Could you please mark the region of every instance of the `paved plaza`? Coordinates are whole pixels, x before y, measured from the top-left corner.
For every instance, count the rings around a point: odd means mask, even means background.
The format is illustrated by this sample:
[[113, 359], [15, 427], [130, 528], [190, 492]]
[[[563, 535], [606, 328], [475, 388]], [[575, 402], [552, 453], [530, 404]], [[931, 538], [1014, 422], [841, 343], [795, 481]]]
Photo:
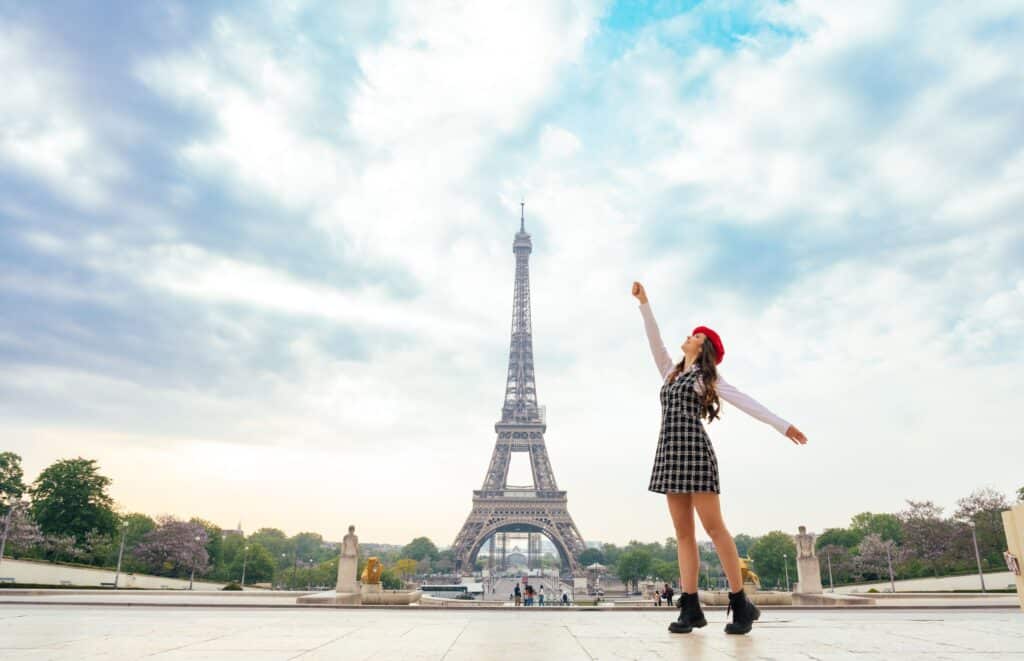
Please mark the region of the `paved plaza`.
[[671, 611], [654, 609], [617, 612], [554, 610], [352, 609], [182, 606], [39, 605], [26, 603], [0, 605], [0, 660], [142, 659], [349, 660], [369, 659], [508, 660], [556, 659], [560, 661], [604, 659], [958, 659], [1024, 659], [1024, 613], [1010, 609], [818, 610], [788, 609], [766, 610], [751, 636], [725, 636], [725, 611], [708, 611], [709, 627], [689, 635], [671, 635], [665, 630]]

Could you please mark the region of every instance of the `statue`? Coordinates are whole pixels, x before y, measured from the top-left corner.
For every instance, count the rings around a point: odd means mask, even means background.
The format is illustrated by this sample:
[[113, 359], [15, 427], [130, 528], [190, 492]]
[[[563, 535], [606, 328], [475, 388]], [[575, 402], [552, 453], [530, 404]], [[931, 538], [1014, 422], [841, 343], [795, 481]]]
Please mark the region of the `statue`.
[[355, 525], [350, 525], [347, 534], [342, 541], [338, 569], [336, 593], [359, 593], [359, 588], [357, 582], [358, 546], [358, 538], [355, 534]]
[[797, 557], [802, 558], [815, 557], [816, 553], [814, 547], [815, 535], [811, 534], [807, 534], [805, 526], [802, 525], [798, 527], [799, 534], [795, 536], [795, 540], [797, 548]]
[[349, 556], [358, 557], [358, 538], [354, 533], [355, 528], [354, 525], [350, 525], [348, 529], [348, 533], [343, 539], [341, 552], [343, 556]]
[[815, 535], [806, 532], [806, 526], [800, 525], [798, 529], [798, 534], [794, 536], [797, 553], [796, 563], [797, 567], [798, 581], [792, 591], [807, 594], [819, 594], [823, 592], [821, 580], [819, 560], [815, 553]]
[[361, 580], [364, 585], [376, 584], [380, 583], [380, 577], [383, 570], [383, 565], [376, 556], [371, 556], [367, 561], [362, 574]]
[[742, 582], [745, 584], [751, 584], [759, 589], [761, 584], [758, 575], [748, 567], [751, 560], [748, 558], [740, 558]]

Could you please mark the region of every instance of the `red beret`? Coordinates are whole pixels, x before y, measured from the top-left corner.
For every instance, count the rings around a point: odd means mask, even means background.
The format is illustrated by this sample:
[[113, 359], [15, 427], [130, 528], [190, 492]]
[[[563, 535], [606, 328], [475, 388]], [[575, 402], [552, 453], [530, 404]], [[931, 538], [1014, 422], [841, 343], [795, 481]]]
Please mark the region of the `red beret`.
[[691, 335], [696, 335], [699, 333], [703, 333], [712, 344], [717, 354], [716, 364], [720, 364], [724, 357], [724, 346], [719, 335], [713, 330], [705, 326], [698, 326], [692, 331]]

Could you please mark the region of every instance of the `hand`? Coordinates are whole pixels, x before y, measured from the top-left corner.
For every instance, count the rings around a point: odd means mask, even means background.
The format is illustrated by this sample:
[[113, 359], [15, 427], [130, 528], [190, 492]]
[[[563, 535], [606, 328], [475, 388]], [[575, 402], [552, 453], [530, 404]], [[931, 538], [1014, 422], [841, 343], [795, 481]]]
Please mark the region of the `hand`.
[[787, 430], [785, 435], [792, 440], [794, 444], [807, 444], [807, 439], [803, 433], [798, 429], [794, 426], [791, 425]]
[[646, 304], [648, 301], [643, 285], [638, 282], [634, 281], [632, 288], [632, 295], [638, 299], [641, 304]]

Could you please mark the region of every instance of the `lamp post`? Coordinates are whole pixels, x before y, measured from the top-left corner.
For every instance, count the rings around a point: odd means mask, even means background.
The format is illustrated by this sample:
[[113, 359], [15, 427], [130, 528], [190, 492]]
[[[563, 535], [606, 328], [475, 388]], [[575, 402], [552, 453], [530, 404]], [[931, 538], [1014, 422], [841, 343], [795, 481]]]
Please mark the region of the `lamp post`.
[[285, 584], [283, 580], [284, 575], [283, 570], [285, 561], [286, 563], [287, 554], [284, 552], [281, 553], [282, 562], [281, 575], [282, 579], [279, 585], [283, 588]]
[[976, 523], [972, 520], [968, 522], [971, 531], [978, 571], [982, 594], [986, 592], [982, 568], [976, 535]]
[[895, 594], [894, 574], [892, 565], [891, 550], [892, 543], [890, 539], [885, 545], [887, 556], [888, 567], [890, 578], [891, 592]]
[[241, 578], [241, 582], [240, 586], [244, 588], [245, 578], [246, 574], [247, 554], [249, 548], [248, 544], [244, 546], [243, 565]]
[[[197, 552], [194, 547], [192, 555], [192, 567], [190, 577], [189, 590], [192, 591], [193, 587], [194, 578], [196, 563], [196, 558]], [[197, 546], [201, 539], [197, 534], [194, 538]]]
[[790, 589], [790, 584], [788, 572], [788, 555], [785, 553], [783, 553], [784, 565], [785, 575], [786, 589], [787, 593]]
[[828, 567], [830, 588], [830, 592], [834, 592], [834, 586], [830, 553], [827, 553], [827, 561]]
[[128, 527], [128, 521], [124, 521], [122, 524], [122, 532], [120, 544], [114, 583], [113, 588], [116, 590], [119, 586], [119, 576], [121, 568], [124, 548], [125, 546], [126, 535]]

